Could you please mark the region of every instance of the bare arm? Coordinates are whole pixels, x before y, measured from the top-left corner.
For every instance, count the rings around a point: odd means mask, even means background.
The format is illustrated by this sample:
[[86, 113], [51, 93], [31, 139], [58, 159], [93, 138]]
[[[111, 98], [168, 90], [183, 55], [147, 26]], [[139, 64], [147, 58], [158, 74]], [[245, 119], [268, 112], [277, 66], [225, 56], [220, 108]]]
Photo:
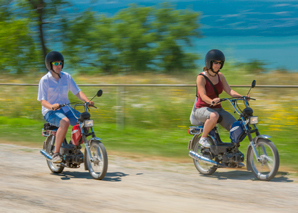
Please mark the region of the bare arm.
[[221, 73], [219, 73], [220, 78], [223, 85], [223, 88], [226, 93], [232, 97], [235, 98], [241, 97], [241, 95], [235, 91], [231, 89], [231, 88], [227, 82], [223, 74]]
[[86, 96], [81, 90], [80, 92], [75, 95], [82, 101], [86, 102], [90, 102], [90, 105], [94, 105], [94, 102], [93, 101], [89, 101], [89, 100]]
[[[198, 92], [202, 100], [206, 103], [211, 105], [212, 103], [213, 100], [215, 102], [213, 103], [218, 103], [220, 99], [218, 98], [212, 99], [207, 96], [205, 86], [206, 82], [203, 76], [199, 75], [197, 78], [197, 84]], [[216, 105], [218, 104], [214, 104], [212, 105]]]
[[48, 101], [44, 100], [42, 100], [40, 101], [42, 106], [46, 108], [51, 110], [55, 110], [59, 108], [59, 104], [58, 103], [52, 104], [51, 105]]

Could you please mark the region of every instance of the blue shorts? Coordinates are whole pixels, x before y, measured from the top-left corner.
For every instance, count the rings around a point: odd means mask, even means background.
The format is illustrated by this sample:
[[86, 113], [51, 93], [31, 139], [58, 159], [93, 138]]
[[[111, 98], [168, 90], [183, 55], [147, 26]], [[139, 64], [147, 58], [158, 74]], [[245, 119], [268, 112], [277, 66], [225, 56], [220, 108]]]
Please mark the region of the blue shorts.
[[[67, 113], [63, 113], [65, 112], [61, 109], [53, 111], [48, 111], [44, 117], [44, 119], [52, 125], [59, 127], [59, 124], [62, 119], [66, 117], [69, 119], [70, 123], [72, 126], [76, 125], [77, 121], [77, 119], [76, 119], [70, 109]], [[76, 110], [72, 109], [75, 113], [78, 118], [79, 118], [80, 114], [81, 113]]]

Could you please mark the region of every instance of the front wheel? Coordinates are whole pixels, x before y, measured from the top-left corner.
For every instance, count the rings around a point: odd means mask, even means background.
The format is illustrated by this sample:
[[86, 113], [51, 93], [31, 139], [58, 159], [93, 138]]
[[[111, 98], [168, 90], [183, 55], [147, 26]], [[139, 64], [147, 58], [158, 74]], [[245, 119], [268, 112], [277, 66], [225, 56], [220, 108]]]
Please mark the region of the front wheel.
[[99, 180], [103, 179], [106, 174], [108, 166], [108, 159], [106, 150], [103, 144], [99, 141], [92, 141], [90, 145], [90, 147], [91, 159], [88, 155], [86, 151], [85, 153], [87, 154], [86, 159], [86, 164], [90, 174], [93, 178]]
[[249, 146], [247, 154], [248, 161], [248, 165], [251, 169], [254, 176], [261, 180], [266, 180], [266, 181], [270, 180], [277, 174], [279, 167], [279, 156], [278, 151], [276, 147], [270, 140], [264, 139], [259, 139], [255, 146], [256, 146], [256, 150], [259, 156], [259, 161], [254, 154], [252, 146]]
[[[201, 174], [208, 175], [212, 175], [217, 169], [217, 167], [204, 162], [205, 161], [199, 161], [195, 159], [193, 159], [194, 164], [196, 168]], [[193, 150], [193, 151], [204, 157], [208, 158], [212, 160], [212, 155], [209, 151], [202, 149], [201, 150], [201, 145], [199, 142], [199, 141], [201, 137], [197, 137], [194, 139]], [[210, 144], [212, 144], [212, 139], [208, 136], [207, 138]], [[209, 148], [208, 150], [210, 150]]]

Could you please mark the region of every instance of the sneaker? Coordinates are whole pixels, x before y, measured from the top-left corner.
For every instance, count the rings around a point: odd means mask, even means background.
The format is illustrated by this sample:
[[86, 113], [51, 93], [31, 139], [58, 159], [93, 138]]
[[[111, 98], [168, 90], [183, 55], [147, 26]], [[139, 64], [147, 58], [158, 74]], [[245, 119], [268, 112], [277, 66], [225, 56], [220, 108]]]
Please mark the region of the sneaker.
[[54, 153], [52, 157], [52, 162], [54, 163], [58, 163], [62, 162], [62, 160], [59, 153]]
[[207, 138], [203, 138], [201, 137], [199, 141], [199, 142], [202, 146], [206, 148], [210, 148], [210, 145]]

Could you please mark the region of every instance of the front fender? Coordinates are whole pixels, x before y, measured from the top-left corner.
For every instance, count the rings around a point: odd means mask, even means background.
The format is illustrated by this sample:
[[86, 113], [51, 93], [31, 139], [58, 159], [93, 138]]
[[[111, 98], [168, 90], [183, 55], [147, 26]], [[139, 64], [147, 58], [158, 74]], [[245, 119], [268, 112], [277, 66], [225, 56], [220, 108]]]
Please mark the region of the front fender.
[[[250, 151], [250, 149], [253, 149], [252, 144], [251, 142], [250, 142], [247, 148], [246, 157], [246, 162], [247, 170], [250, 171], [251, 171], [251, 167], [249, 162], [248, 161], [248, 155]], [[259, 135], [254, 138], [253, 139], [253, 144], [257, 144], [259, 139], [264, 139], [270, 141], [268, 138], [271, 138], [271, 136], [265, 135]]]

